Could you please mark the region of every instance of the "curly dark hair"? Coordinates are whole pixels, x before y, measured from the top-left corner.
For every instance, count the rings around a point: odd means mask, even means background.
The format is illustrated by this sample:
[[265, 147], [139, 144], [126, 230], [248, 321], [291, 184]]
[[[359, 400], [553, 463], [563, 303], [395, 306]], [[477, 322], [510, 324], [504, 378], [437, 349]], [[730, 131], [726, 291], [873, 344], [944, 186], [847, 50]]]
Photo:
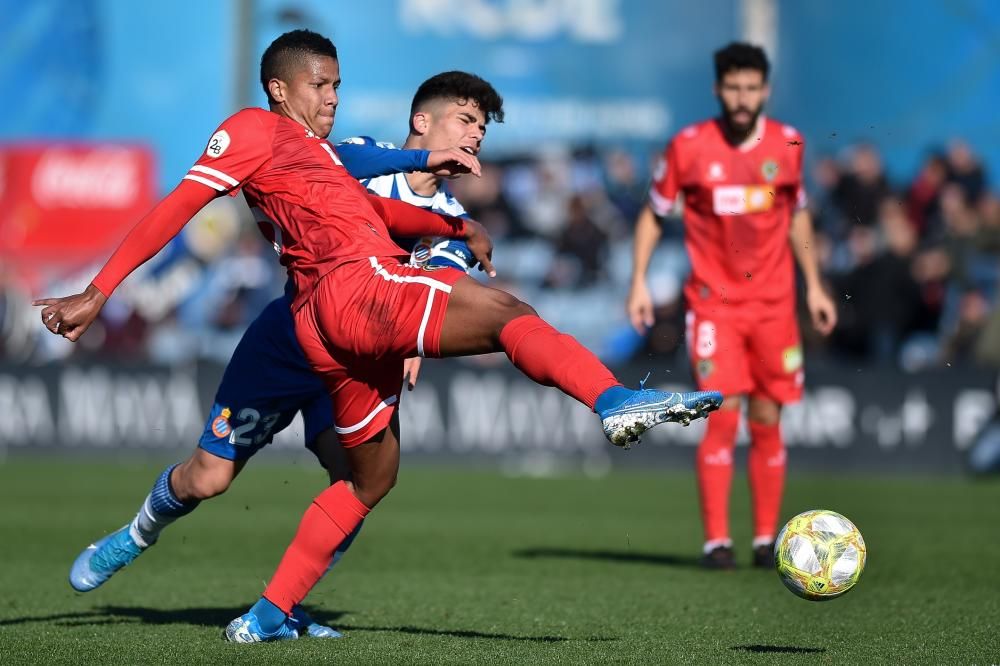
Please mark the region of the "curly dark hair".
[[425, 106], [428, 102], [441, 99], [454, 100], [461, 104], [472, 101], [483, 111], [487, 123], [494, 121], [501, 124], [504, 120], [503, 99], [489, 82], [476, 75], [460, 71], [448, 71], [434, 76], [423, 82], [415, 93], [411, 106], [410, 117]]
[[716, 81], [720, 82], [727, 73], [737, 70], [748, 69], [761, 72], [764, 81], [768, 80], [770, 65], [767, 57], [762, 48], [748, 43], [732, 42], [725, 47], [715, 52], [714, 58]]
[[260, 81], [270, 104], [274, 102], [268, 89], [268, 82], [272, 79], [288, 80], [294, 68], [299, 65], [305, 56], [326, 56], [338, 60], [337, 50], [332, 41], [320, 34], [304, 29], [299, 29], [284, 33], [273, 41], [263, 53], [260, 64]]

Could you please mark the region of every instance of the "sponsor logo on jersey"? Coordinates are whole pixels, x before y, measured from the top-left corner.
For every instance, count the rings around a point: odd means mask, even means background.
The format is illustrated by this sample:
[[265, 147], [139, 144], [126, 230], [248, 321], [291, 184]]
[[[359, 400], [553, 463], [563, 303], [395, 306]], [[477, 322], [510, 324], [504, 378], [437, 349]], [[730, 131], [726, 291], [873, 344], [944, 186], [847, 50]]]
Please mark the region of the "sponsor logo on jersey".
[[802, 349], [800, 345], [795, 345], [784, 350], [782, 353], [784, 372], [789, 373], [797, 372], [802, 367], [803, 359]]
[[773, 182], [777, 175], [779, 170], [778, 163], [772, 159], [768, 159], [762, 164], [761, 171], [763, 178], [769, 183]]
[[231, 427], [229, 422], [229, 418], [231, 415], [231, 410], [228, 408], [223, 408], [219, 415], [212, 421], [211, 430], [216, 437], [223, 438], [228, 437], [231, 432]]
[[730, 216], [765, 212], [773, 209], [774, 199], [774, 190], [767, 186], [737, 185], [721, 186], [713, 188], [713, 210], [716, 216]]
[[217, 158], [221, 156], [230, 145], [230, 136], [226, 130], [219, 130], [211, 137], [206, 150], [206, 156], [213, 158]]

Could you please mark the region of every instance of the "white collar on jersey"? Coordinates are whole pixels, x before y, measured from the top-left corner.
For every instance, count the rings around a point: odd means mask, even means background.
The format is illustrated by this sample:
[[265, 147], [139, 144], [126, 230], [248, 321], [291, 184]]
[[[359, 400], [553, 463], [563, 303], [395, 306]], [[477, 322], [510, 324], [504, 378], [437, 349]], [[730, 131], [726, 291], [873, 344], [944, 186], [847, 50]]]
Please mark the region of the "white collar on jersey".
[[414, 192], [410, 186], [405, 173], [400, 172], [395, 175], [398, 190], [401, 200], [407, 203], [423, 207], [430, 206], [434, 199], [442, 194], [442, 188], [439, 188], [435, 194], [428, 196], [421, 195]]

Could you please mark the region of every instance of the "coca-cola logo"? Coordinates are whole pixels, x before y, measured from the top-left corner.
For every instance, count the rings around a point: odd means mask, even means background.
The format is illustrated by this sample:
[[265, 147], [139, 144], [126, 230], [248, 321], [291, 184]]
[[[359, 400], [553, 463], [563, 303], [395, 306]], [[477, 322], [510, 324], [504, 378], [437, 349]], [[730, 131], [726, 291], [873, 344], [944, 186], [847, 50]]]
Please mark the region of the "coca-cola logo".
[[32, 177], [32, 194], [38, 206], [45, 208], [127, 208], [133, 205], [140, 189], [140, 164], [136, 154], [125, 148], [102, 148], [84, 152], [53, 149], [44, 153], [35, 168]]

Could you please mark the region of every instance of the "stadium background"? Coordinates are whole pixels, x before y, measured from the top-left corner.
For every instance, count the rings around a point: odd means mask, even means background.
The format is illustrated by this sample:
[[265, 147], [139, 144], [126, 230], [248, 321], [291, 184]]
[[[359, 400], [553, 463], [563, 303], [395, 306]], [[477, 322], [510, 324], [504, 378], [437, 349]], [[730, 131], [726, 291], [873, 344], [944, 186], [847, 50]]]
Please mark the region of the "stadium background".
[[[139, 5], [118, 0], [51, 0], [4, 4], [2, 78], [16, 92], [0, 111], [0, 409], [0, 456], [48, 450], [176, 455], [194, 443], [221, 368], [245, 327], [283, 284], [283, 273], [237, 199], [214, 202], [171, 246], [118, 290], [96, 327], [75, 347], [44, 332], [29, 301], [32, 296], [66, 294], [83, 286], [130, 224], [183, 174], [219, 121], [235, 109], [263, 102], [255, 74], [260, 51], [275, 35], [302, 24], [332, 36], [340, 51], [344, 80], [334, 139], [362, 134], [399, 143], [406, 137], [408, 102], [420, 80], [451, 67], [475, 72], [492, 81], [507, 99], [507, 123], [490, 127], [483, 154], [485, 177], [455, 183], [458, 198], [495, 233], [500, 280], [560, 327], [574, 334], [633, 382], [650, 372], [658, 385], [688, 386], [680, 289], [686, 265], [678, 224], [672, 226], [653, 263], [651, 284], [661, 320], [646, 339], [632, 333], [624, 317], [632, 224], [645, 192], [652, 160], [672, 132], [713, 112], [711, 51], [732, 38], [763, 43], [774, 60], [770, 114], [797, 126], [807, 139], [809, 190], [818, 228], [823, 271], [841, 309], [841, 326], [828, 342], [806, 333], [808, 398], [785, 415], [792, 467], [961, 470], [963, 453], [993, 410], [994, 309], [1000, 249], [998, 32], [1000, 5], [988, 1], [924, 2], [903, 16], [891, 2], [796, 3], [765, 0], [648, 3], [625, 0], [381, 0], [365, 3], [271, 0]], [[511, 471], [537, 474], [581, 468], [598, 475], [618, 464], [682, 464], [691, 459], [701, 428], [665, 429], [628, 455], [608, 449], [585, 411], [555, 392], [533, 387], [498, 359], [427, 363], [419, 388], [404, 399], [404, 445], [409, 461], [426, 457], [494, 462]], [[298, 456], [301, 428], [295, 423], [269, 455]]]
[[[1000, 4], [991, 0], [700, 0], [223, 0], [141, 3], [122, 0], [0, 0], [0, 266], [0, 659], [4, 664], [79, 663], [685, 663], [998, 663], [1000, 484], [963, 475], [970, 445], [993, 412], [1000, 329], [997, 300], [1000, 168]], [[807, 141], [809, 191], [820, 234], [824, 274], [840, 308], [842, 326], [829, 342], [806, 337], [807, 398], [784, 414], [790, 465], [782, 519], [816, 506], [841, 511], [859, 525], [869, 546], [869, 563], [856, 592], [828, 604], [809, 604], [787, 593], [771, 572], [748, 569], [750, 518], [747, 484], [738, 471], [733, 484], [733, 535], [740, 570], [721, 575], [698, 567], [702, 534], [692, 466], [701, 426], [659, 428], [628, 453], [606, 445], [591, 415], [553, 390], [533, 386], [498, 359], [427, 363], [416, 390], [403, 397], [403, 459], [399, 485], [372, 516], [351, 552], [306, 600], [315, 617], [346, 632], [343, 641], [299, 641], [245, 650], [219, 640], [220, 629], [256, 598], [308, 502], [327, 480], [302, 447], [298, 422], [243, 472], [231, 489], [173, 526], [150, 552], [99, 590], [77, 595], [66, 584], [67, 567], [83, 546], [127, 521], [165, 464], [187, 456], [199, 433], [221, 370], [243, 329], [285, 280], [239, 200], [215, 202], [153, 262], [121, 286], [93, 329], [74, 347], [42, 330], [31, 297], [71, 294], [84, 286], [128, 227], [184, 174], [222, 118], [242, 106], [264, 102], [254, 77], [261, 50], [277, 34], [302, 25], [332, 35], [340, 50], [344, 82], [334, 139], [361, 133], [396, 142], [405, 138], [409, 96], [426, 76], [457, 67], [491, 79], [507, 100], [508, 122], [488, 128], [483, 179], [457, 181], [460, 199], [494, 232], [502, 282], [598, 352], [629, 381], [688, 387], [680, 285], [687, 265], [676, 224], [656, 254], [651, 281], [661, 321], [646, 339], [631, 334], [624, 317], [631, 226], [644, 195], [652, 161], [672, 132], [715, 112], [710, 52], [732, 38], [762, 43], [774, 58], [772, 115], [800, 127]]]

